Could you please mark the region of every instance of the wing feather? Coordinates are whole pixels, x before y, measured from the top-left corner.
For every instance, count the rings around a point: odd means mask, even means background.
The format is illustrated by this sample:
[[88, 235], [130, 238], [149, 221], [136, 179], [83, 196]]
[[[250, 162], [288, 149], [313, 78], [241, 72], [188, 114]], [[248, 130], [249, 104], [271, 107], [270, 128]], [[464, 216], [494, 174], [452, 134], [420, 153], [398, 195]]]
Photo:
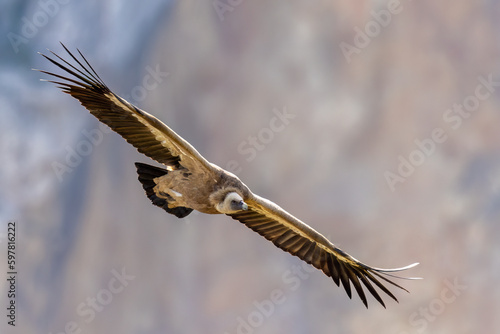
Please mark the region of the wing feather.
[[393, 269], [383, 269], [372, 267], [362, 263], [335, 246], [323, 236], [310, 227], [288, 213], [272, 202], [255, 195], [245, 201], [249, 206], [248, 210], [230, 214], [232, 218], [241, 222], [270, 241], [283, 250], [296, 256], [324, 272], [327, 276], [331, 277], [337, 286], [342, 285], [348, 296], [352, 298], [352, 286], [365, 306], [368, 307], [368, 301], [363, 287], [385, 308], [384, 302], [375, 286], [397, 302], [395, 295], [380, 281], [382, 280], [403, 290], [408, 291], [391, 280], [387, 276], [397, 277], [389, 273], [409, 269], [417, 264], [401, 268]]
[[73, 65], [58, 55], [52, 52], [54, 58], [42, 54], [42, 56], [71, 76], [66, 76], [46, 71], [39, 71], [65, 81], [50, 81], [57, 84], [66, 93], [74, 97], [100, 121], [104, 123], [120, 135], [140, 152], [153, 159], [174, 169], [182, 167], [188, 168], [194, 165], [201, 166], [207, 169], [212, 168], [209, 162], [198, 153], [196, 149], [167, 126], [155, 117], [140, 109], [113, 93], [103, 82], [92, 67], [78, 49], [82, 62], [63, 45], [62, 45], [71, 58], [76, 62], [77, 66]]
[[[340, 287], [340, 269], [336, 260], [333, 254], [328, 252], [325, 252], [327, 257], [327, 262], [328, 268], [330, 275], [338, 287], [339, 285]], [[350, 289], [347, 294], [350, 295]]]

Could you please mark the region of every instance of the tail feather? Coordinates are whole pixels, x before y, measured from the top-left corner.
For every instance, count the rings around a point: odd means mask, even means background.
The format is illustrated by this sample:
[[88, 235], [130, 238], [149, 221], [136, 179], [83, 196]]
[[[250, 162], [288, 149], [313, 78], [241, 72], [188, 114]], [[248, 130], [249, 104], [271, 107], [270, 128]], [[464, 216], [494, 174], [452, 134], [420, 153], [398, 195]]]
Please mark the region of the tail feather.
[[162, 208], [169, 213], [181, 218], [185, 217], [191, 213], [193, 209], [184, 207], [180, 207], [168, 208], [169, 200], [174, 202], [174, 198], [164, 198], [158, 197], [154, 190], [156, 184], [154, 181], [155, 178], [160, 177], [167, 174], [168, 170], [156, 167], [142, 163], [137, 162], [135, 163], [139, 177], [138, 178], [141, 183], [142, 184], [147, 196], [151, 201], [155, 205]]

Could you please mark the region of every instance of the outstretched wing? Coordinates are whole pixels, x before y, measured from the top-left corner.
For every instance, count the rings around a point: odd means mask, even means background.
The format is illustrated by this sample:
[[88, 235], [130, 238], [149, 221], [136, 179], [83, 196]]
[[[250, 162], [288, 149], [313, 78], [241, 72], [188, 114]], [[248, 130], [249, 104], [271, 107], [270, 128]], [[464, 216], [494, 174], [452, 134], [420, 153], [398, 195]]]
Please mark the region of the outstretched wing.
[[385, 307], [384, 303], [374, 285], [384, 292], [396, 301], [397, 299], [382, 282], [388, 283], [406, 291], [404, 288], [390, 280], [387, 276], [400, 278], [390, 274], [414, 267], [417, 263], [402, 268], [392, 269], [382, 269], [371, 267], [362, 263], [335, 246], [322, 235], [307, 225], [285, 211], [274, 203], [256, 195], [246, 201], [248, 210], [230, 214], [231, 217], [243, 223], [250, 228], [275, 244], [279, 248], [296, 256], [324, 272], [327, 276], [331, 277], [338, 286], [342, 285], [351, 299], [351, 283], [366, 307], [369, 307], [362, 285]]
[[60, 68], [67, 72], [71, 76], [65, 76], [46, 71], [39, 71], [63, 80], [64, 82], [48, 80], [59, 85], [58, 87], [75, 98], [100, 121], [107, 125], [134, 146], [138, 151], [155, 160], [174, 169], [196, 165], [211, 169], [210, 163], [197, 152], [195, 148], [155, 117], [140, 109], [115, 94], [106, 86], [79, 50], [78, 51], [83, 61], [77, 59], [66, 47], [62, 45], [77, 65], [73, 65], [56, 54], [50, 51], [59, 60], [41, 55]]

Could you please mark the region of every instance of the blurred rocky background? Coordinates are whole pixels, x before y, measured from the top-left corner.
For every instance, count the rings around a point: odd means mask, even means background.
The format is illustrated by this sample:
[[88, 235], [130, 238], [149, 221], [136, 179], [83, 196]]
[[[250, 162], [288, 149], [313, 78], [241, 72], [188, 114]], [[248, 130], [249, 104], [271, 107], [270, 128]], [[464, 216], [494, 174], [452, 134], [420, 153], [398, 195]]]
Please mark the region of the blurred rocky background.
[[[0, 171], [0, 277], [7, 277], [7, 223], [14, 220], [17, 225], [17, 327], [7, 325], [8, 281], [0, 279], [1, 333], [246, 333], [494, 333], [498, 328], [500, 265], [499, 227], [500, 209], [500, 4], [495, 1], [256, 1], [234, 0], [196, 1], [137, 1], [1, 0], [0, 18]], [[40, 78], [49, 78], [31, 68], [62, 72], [36, 53], [51, 50], [66, 57], [59, 40], [71, 50], [80, 49], [111, 90], [158, 117], [197, 148], [208, 160], [234, 172], [255, 192], [276, 202], [364, 263], [379, 267], [397, 267], [419, 261], [420, 265], [404, 275], [424, 277], [419, 281], [398, 281], [411, 292], [395, 291], [399, 304], [385, 297], [387, 310], [370, 297], [367, 311], [356, 295], [351, 302], [343, 291], [319, 271], [308, 272], [299, 261], [229, 217], [193, 214], [181, 220], [152, 205], [142, 191], [133, 162], [152, 162], [91, 116], [78, 102]]]

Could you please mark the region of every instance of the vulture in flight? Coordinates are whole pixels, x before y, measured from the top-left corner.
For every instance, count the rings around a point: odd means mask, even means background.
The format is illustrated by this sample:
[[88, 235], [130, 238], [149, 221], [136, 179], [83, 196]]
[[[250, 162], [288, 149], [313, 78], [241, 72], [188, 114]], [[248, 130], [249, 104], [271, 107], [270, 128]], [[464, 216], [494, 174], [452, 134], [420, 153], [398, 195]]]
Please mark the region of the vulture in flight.
[[164, 165], [165, 169], [152, 166], [142, 163], [135, 163], [139, 179], [148, 197], [153, 204], [180, 218], [186, 217], [194, 210], [209, 214], [225, 214], [240, 222], [270, 241], [280, 249], [298, 257], [333, 279], [337, 286], [341, 284], [351, 299], [351, 285], [367, 308], [368, 304], [362, 285], [385, 307], [384, 303], [375, 286], [396, 301], [397, 297], [385, 286], [389, 284], [406, 291], [403, 287], [394, 282], [391, 278], [403, 278], [392, 274], [413, 267], [419, 263], [396, 269], [381, 269], [366, 265], [335, 246], [321, 234], [274, 203], [255, 194], [235, 175], [206, 160], [194, 147], [166, 125], [154, 116], [138, 108], [112, 92], [101, 79], [79, 50], [80, 60], [63, 45], [66, 51], [76, 64], [72, 64], [56, 54], [50, 51], [56, 59], [40, 54], [65, 72], [67, 76], [39, 70], [63, 81], [48, 80], [76, 99], [93, 115], [123, 137], [141, 153]]

